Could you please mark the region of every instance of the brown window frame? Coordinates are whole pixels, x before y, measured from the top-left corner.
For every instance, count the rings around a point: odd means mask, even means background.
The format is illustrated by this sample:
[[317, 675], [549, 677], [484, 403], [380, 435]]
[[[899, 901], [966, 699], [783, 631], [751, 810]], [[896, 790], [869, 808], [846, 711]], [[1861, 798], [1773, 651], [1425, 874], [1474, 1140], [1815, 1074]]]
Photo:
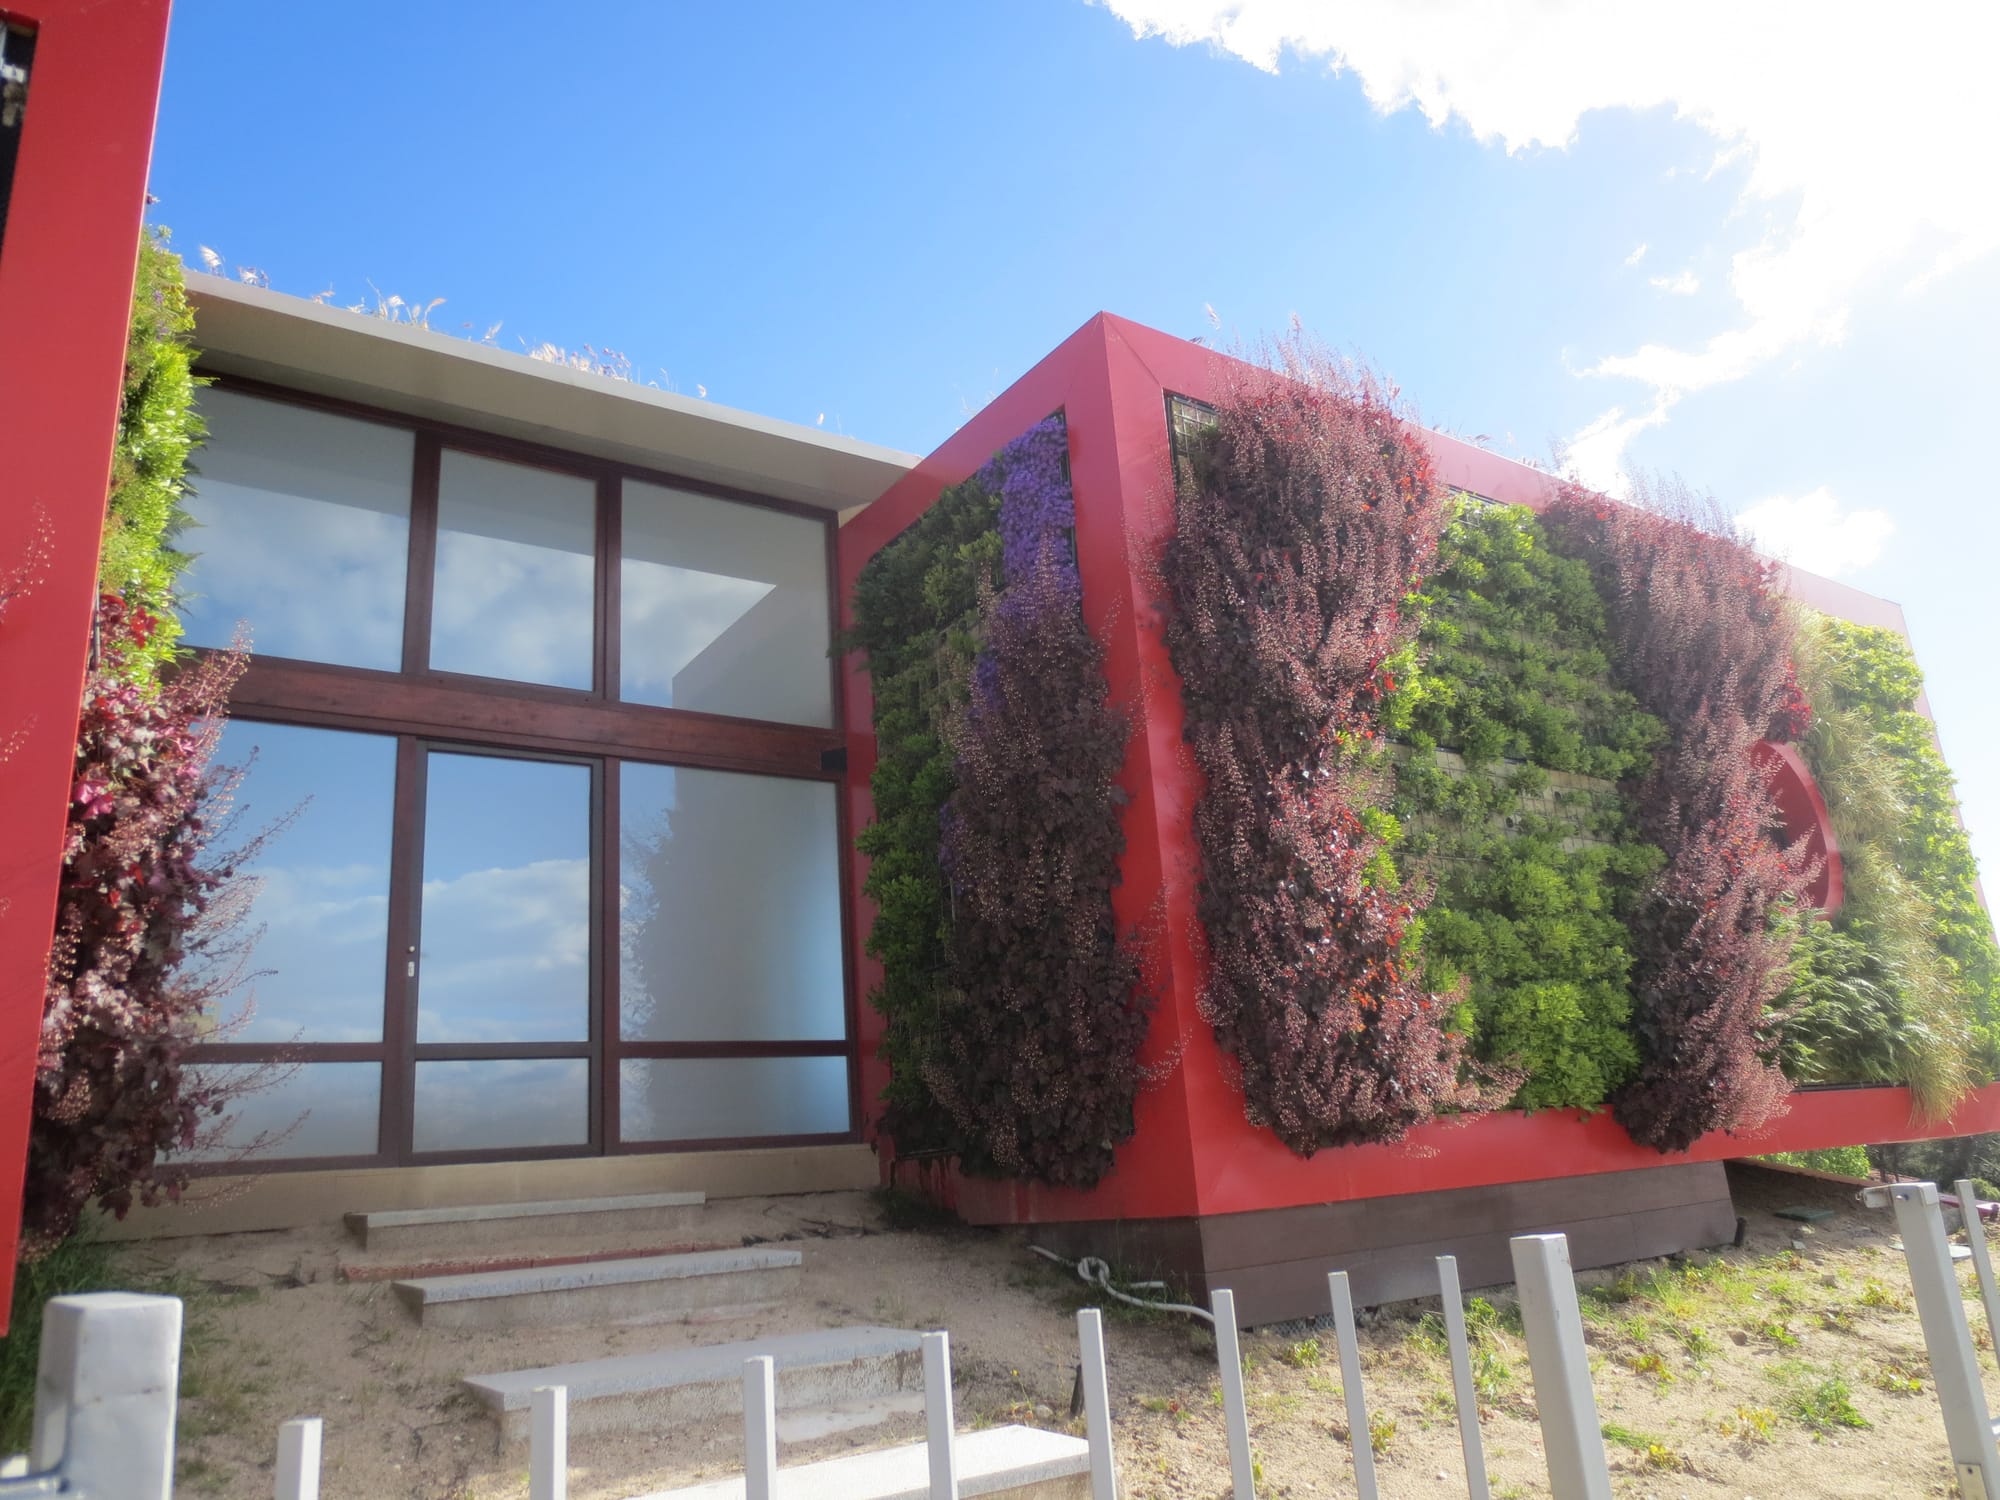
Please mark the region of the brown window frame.
[[[861, 1140], [859, 1032], [852, 972], [851, 831], [846, 797], [836, 797], [844, 1037], [809, 1041], [627, 1042], [620, 1034], [617, 932], [619, 769], [627, 761], [841, 784], [836, 754], [846, 742], [838, 657], [828, 653], [831, 726], [804, 726], [620, 701], [620, 531], [625, 480], [643, 481], [818, 521], [824, 529], [829, 632], [838, 627], [837, 512], [648, 467], [628, 464], [226, 373], [213, 379], [218, 389], [410, 431], [414, 437], [401, 671], [390, 671], [253, 655], [231, 698], [232, 719], [391, 735], [397, 744], [382, 1039], [367, 1043], [206, 1043], [189, 1049], [190, 1063], [376, 1062], [382, 1070], [377, 1151], [363, 1155], [256, 1159], [257, 1172], [524, 1160], [844, 1143]], [[432, 749], [581, 762], [591, 767], [593, 966], [587, 1043], [418, 1044], [414, 1036], [414, 994], [397, 959], [409, 944], [420, 868], [425, 757]], [[591, 479], [597, 493], [592, 687], [586, 690], [435, 671], [429, 665], [441, 462], [446, 448]], [[848, 1129], [830, 1133], [630, 1142], [619, 1137], [619, 1065], [627, 1058], [843, 1056], [847, 1059]], [[409, 1149], [417, 1061], [545, 1056], [589, 1059], [589, 1140], [582, 1146], [423, 1152]], [[198, 1174], [240, 1171], [253, 1164], [226, 1159], [193, 1165]]]

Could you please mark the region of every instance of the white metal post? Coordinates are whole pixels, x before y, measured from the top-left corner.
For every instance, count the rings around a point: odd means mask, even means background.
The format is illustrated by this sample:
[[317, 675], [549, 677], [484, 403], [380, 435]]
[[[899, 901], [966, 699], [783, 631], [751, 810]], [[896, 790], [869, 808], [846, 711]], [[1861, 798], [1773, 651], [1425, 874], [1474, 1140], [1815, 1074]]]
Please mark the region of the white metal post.
[[530, 1471], [530, 1500], [566, 1500], [568, 1471], [567, 1448], [567, 1388], [563, 1386], [536, 1387], [531, 1394]]
[[46, 1305], [40, 1350], [30, 1457], [32, 1470], [58, 1472], [69, 1488], [87, 1495], [128, 1500], [170, 1500], [175, 1466], [175, 1433], [182, 1308], [177, 1298], [115, 1292], [56, 1297]]
[[1610, 1478], [1593, 1390], [1566, 1236], [1559, 1233], [1513, 1237], [1510, 1245], [1554, 1500], [1611, 1500]]
[[1097, 1308], [1085, 1308], [1077, 1313], [1087, 1434], [1090, 1452], [1091, 1500], [1116, 1500], [1115, 1467], [1109, 1406], [1104, 1337], [1101, 1314]]
[[1972, 1181], [1961, 1179], [1956, 1184], [1961, 1216], [1976, 1273], [1989, 1335], [1996, 1361], [2000, 1361], [2000, 1289], [1996, 1289], [1983, 1220], [1979, 1213], [1977, 1192]]
[[1893, 1205], [1906, 1256], [1952, 1458], [1964, 1500], [2000, 1500], [2000, 1461], [1956, 1275], [1952, 1266], [1937, 1190], [1932, 1183], [1900, 1183], [1865, 1191], [1864, 1200], [1878, 1207], [1885, 1196]]
[[1249, 1437], [1237, 1324], [1232, 1291], [1225, 1288], [1213, 1291], [1211, 1301], [1233, 1485], [1233, 1500], [1255, 1500], [1254, 1467]]
[[275, 1500], [318, 1500], [320, 1491], [322, 1428], [321, 1418], [288, 1420], [280, 1426], [275, 1473]]
[[1462, 1293], [1454, 1255], [1437, 1256], [1441, 1301], [1448, 1342], [1469, 1500], [1490, 1500], [1490, 1489], [1485, 1464], [1477, 1395], [1471, 1371], [1469, 1339], [1464, 1317]]
[[923, 1335], [922, 1343], [924, 1370], [930, 1500], [958, 1500], [959, 1492], [956, 1472], [954, 1415], [948, 1333], [939, 1331]]
[[1377, 1500], [1378, 1490], [1373, 1456], [1373, 1434], [1368, 1419], [1362, 1379], [1357, 1335], [1348, 1276], [1344, 1270], [1329, 1273], [1329, 1292], [1335, 1322], [1343, 1389], [1350, 1433], [1350, 1443], [1359, 1500]]
[[775, 1500], [777, 1489], [777, 1441], [775, 1399], [775, 1366], [772, 1356], [757, 1356], [745, 1361], [743, 1372], [743, 1397], [745, 1424], [745, 1500]]

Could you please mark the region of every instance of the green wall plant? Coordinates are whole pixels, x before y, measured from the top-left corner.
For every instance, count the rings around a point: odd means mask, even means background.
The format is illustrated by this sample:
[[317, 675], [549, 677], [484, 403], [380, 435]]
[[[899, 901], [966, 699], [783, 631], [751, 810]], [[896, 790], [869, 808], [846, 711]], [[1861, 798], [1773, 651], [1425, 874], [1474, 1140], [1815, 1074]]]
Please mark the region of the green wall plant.
[[882, 979], [869, 998], [886, 1022], [879, 1055], [890, 1071], [881, 1123], [901, 1153], [956, 1150], [962, 1133], [926, 1081], [946, 1051], [941, 1009], [950, 969], [949, 891], [940, 866], [940, 816], [956, 787], [949, 730], [966, 702], [970, 668], [977, 654], [981, 587], [999, 573], [999, 496], [973, 479], [950, 489], [862, 569], [855, 587], [853, 627], [844, 644], [864, 653], [871, 679], [878, 760], [870, 780], [875, 818], [858, 836], [857, 846], [871, 861], [864, 890], [878, 908], [865, 950], [882, 963]]
[[100, 562], [100, 588], [157, 620], [152, 636], [130, 651], [122, 669], [149, 681], [174, 655], [181, 629], [173, 610], [174, 582], [187, 561], [167, 540], [187, 519], [182, 508], [193, 450], [206, 432], [195, 406], [195, 391], [206, 382], [194, 375], [193, 312], [188, 303], [180, 258], [170, 249], [170, 230], [154, 227], [141, 236], [126, 354], [122, 398]]
[[1815, 721], [1801, 746], [1825, 799], [1843, 855], [1847, 902], [1832, 923], [1807, 919], [1795, 949], [1791, 982], [1776, 1004], [1787, 1013], [1783, 1059], [1788, 1074], [1800, 1082], [1907, 1083], [1927, 1118], [1943, 1118], [1970, 1087], [1993, 1077], [2000, 1060], [2000, 960], [1990, 919], [1977, 897], [1976, 870], [1957, 812], [1951, 776], [1936, 747], [1930, 721], [1915, 709], [1923, 681], [1907, 645], [1897, 634], [1799, 611], [1796, 656], [1802, 684], [1815, 705]]
[[1479, 1059], [1525, 1071], [1515, 1103], [1525, 1108], [1598, 1106], [1635, 1071], [1626, 922], [1635, 894], [1661, 866], [1661, 851], [1638, 838], [1622, 799], [1604, 783], [1636, 776], [1648, 768], [1663, 727], [1610, 681], [1605, 613], [1587, 565], [1554, 553], [1532, 511], [1462, 500], [1440, 543], [1436, 566], [1419, 597], [1418, 666], [1401, 676], [1386, 718], [1403, 744], [1394, 756], [1394, 803], [1404, 864], [1436, 884], [1421, 934], [1428, 985], [1441, 992], [1467, 985], [1462, 1021]]

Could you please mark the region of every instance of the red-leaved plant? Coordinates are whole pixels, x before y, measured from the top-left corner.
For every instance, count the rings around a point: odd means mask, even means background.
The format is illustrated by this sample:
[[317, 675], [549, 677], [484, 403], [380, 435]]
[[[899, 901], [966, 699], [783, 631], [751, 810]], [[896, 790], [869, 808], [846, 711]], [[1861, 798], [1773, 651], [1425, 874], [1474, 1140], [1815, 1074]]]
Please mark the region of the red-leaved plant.
[[1124, 847], [1117, 780], [1129, 729], [1109, 702], [1100, 649], [1082, 616], [1080, 580], [1067, 537], [1075, 522], [1063, 422], [1054, 416], [1002, 449], [978, 479], [999, 495], [1004, 579], [982, 593], [980, 648], [965, 704], [950, 731], [956, 787], [942, 814], [940, 861], [951, 891], [951, 975], [939, 1007], [943, 1044], [925, 1079], [960, 1128], [960, 1166], [972, 1173], [1088, 1188], [1112, 1168], [1115, 1146], [1131, 1135], [1149, 1010], [1134, 954], [1119, 938], [1110, 901]]
[[183, 1174], [159, 1160], [164, 1152], [186, 1151], [236, 1088], [189, 1079], [181, 1055], [241, 976], [240, 950], [229, 914], [215, 905], [230, 868], [206, 863], [208, 804], [219, 788], [205, 773], [223, 724], [228, 692], [245, 664], [241, 651], [197, 657], [157, 688], [127, 666], [143, 654], [157, 621], [144, 610], [105, 594], [97, 610], [99, 655], [85, 684], [38, 1058], [23, 1210], [22, 1255], [31, 1260], [67, 1238], [93, 1198], [113, 1213], [178, 1195]]
[[1374, 794], [1359, 751], [1373, 739], [1386, 659], [1415, 633], [1403, 603], [1430, 565], [1448, 510], [1424, 447], [1407, 432], [1388, 394], [1293, 341], [1278, 350], [1276, 372], [1236, 366], [1210, 431], [1195, 440], [1176, 480], [1174, 534], [1161, 557], [1170, 655], [1180, 678], [1187, 739], [1207, 783], [1193, 815], [1200, 860], [1198, 911], [1210, 963], [1201, 1003], [1223, 1050], [1238, 1066], [1247, 1115], [1301, 1154], [1340, 1144], [1395, 1141], [1442, 1109], [1482, 1107], [1493, 1092], [1463, 1080], [1464, 1040], [1446, 1025], [1451, 998], [1427, 992], [1405, 940], [1420, 894], [1387, 890], [1367, 878], [1381, 846], [1358, 815]]
[[1783, 983], [1790, 927], [1772, 920], [1779, 904], [1796, 897], [1806, 872], [1802, 852], [1780, 846], [1777, 813], [1752, 747], [1769, 733], [1795, 734], [1811, 721], [1791, 662], [1791, 633], [1770, 572], [1721, 514], [1675, 485], [1626, 505], [1569, 485], [1544, 517], [1553, 544], [1591, 565], [1613, 626], [1615, 674], [1641, 705], [1667, 722], [1670, 739], [1634, 793], [1641, 834], [1666, 852], [1667, 864], [1632, 915], [1634, 1022], [1641, 1055], [1640, 1071], [1612, 1100], [1613, 1112], [1634, 1139], [1665, 1152], [1685, 1149], [1709, 1131], [1753, 1129], [1779, 1111], [1788, 1088], [1773, 1059], [1765, 1007]]

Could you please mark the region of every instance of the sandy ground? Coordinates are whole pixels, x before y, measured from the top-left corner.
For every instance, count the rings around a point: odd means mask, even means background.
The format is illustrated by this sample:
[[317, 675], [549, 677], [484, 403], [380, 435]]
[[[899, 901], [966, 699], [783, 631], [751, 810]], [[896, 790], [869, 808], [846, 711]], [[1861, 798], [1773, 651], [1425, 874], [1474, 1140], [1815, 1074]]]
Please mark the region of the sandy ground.
[[[477, 1333], [419, 1330], [383, 1282], [345, 1283], [336, 1269], [349, 1248], [333, 1223], [314, 1230], [152, 1242], [124, 1251], [134, 1284], [165, 1285], [189, 1297], [190, 1329], [183, 1381], [181, 1495], [268, 1496], [277, 1423], [300, 1414], [325, 1418], [325, 1496], [492, 1500], [526, 1495], [525, 1458], [499, 1452], [490, 1420], [456, 1388], [460, 1375], [858, 1322], [951, 1329], [962, 1425], [1020, 1421], [1068, 1429], [1081, 1284], [1026, 1252], [1021, 1236], [944, 1227], [890, 1229], [884, 1206], [861, 1194], [721, 1202], [709, 1208], [704, 1239], [795, 1243], [805, 1254], [803, 1289], [778, 1312], [715, 1325]], [[1890, 1215], [1859, 1210], [1844, 1187], [1732, 1167], [1738, 1208], [1751, 1227], [1744, 1249], [1585, 1276], [1585, 1314], [1618, 1495], [1654, 1497], [1889, 1497], [1951, 1493], [1942, 1425]], [[1228, 1473], [1212, 1341], [1179, 1317], [1118, 1313], [1107, 1317], [1119, 1471], [1132, 1498], [1226, 1496]], [[1428, 1497], [1465, 1493], [1444, 1352], [1423, 1304], [1404, 1304], [1367, 1315], [1362, 1353], [1384, 1497]], [[1346, 1496], [1355, 1492], [1332, 1336], [1262, 1331], [1243, 1339], [1261, 1495]], [[1496, 1497], [1547, 1495], [1525, 1352], [1507, 1295], [1495, 1294], [1478, 1343], [1484, 1438]], [[734, 1430], [579, 1436], [571, 1442], [576, 1500], [615, 1500], [728, 1472], [739, 1436]], [[788, 1463], [919, 1436], [917, 1417], [785, 1450]], [[1800, 1202], [1836, 1209], [1838, 1217], [1804, 1232], [1771, 1211]]]

